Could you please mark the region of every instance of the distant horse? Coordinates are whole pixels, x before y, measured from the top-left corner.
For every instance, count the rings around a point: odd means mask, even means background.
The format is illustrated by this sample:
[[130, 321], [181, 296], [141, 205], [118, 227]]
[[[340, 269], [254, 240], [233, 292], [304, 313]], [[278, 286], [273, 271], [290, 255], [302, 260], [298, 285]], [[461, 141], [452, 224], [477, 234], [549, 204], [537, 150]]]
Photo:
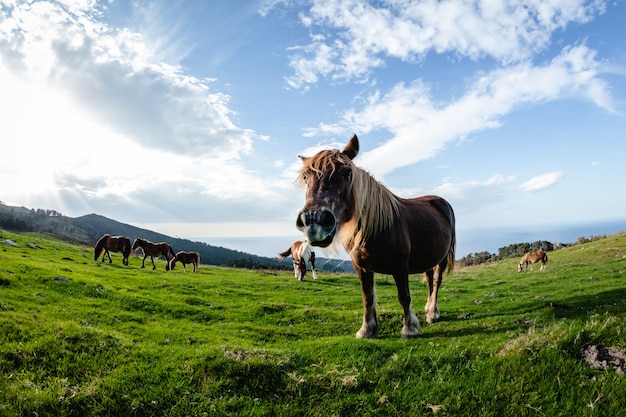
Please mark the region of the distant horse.
[[166, 270], [174, 270], [177, 261], [183, 264], [184, 271], [186, 272], [186, 264], [193, 264], [193, 271], [196, 272], [199, 270], [200, 256], [198, 252], [189, 252], [179, 251], [169, 262], [166, 266]]
[[297, 216], [296, 226], [314, 246], [328, 247], [336, 237], [349, 254], [361, 284], [364, 313], [362, 326], [356, 334], [357, 338], [376, 336], [379, 327], [376, 309], [376, 296], [374, 282], [374, 273], [391, 274], [394, 278], [398, 293], [398, 299], [404, 310], [402, 337], [416, 337], [419, 333], [419, 322], [412, 309], [408, 275], [416, 273], [424, 273], [429, 291], [425, 308], [427, 322], [433, 322], [440, 318], [437, 297], [444, 271], [452, 272], [456, 244], [454, 211], [448, 202], [438, 196], [429, 196], [407, 199], [398, 197], [378, 182], [368, 173], [351, 162], [359, 150], [358, 138], [354, 135], [343, 150], [324, 150], [311, 157], [300, 157], [303, 164], [297, 182], [306, 187], [306, 199], [304, 207]]
[[525, 266], [525, 270], [528, 271], [529, 264], [532, 272], [533, 268], [532, 264], [541, 261], [542, 265], [541, 264], [540, 270], [545, 270], [548, 259], [546, 252], [542, 249], [537, 250], [539, 251], [533, 252], [529, 252], [524, 255], [519, 263], [518, 268], [518, 272], [522, 272]]
[[153, 266], [153, 270], [157, 268], [154, 261], [154, 257], [164, 256], [167, 262], [169, 262], [169, 255], [176, 256], [171, 246], [165, 242], [155, 243], [139, 238], [136, 238], [131, 249], [135, 250], [139, 247], [142, 247], [143, 255], [142, 264], [141, 268], [145, 268], [145, 260], [147, 256], [150, 256]]
[[284, 260], [288, 256], [292, 256], [295, 277], [300, 281], [304, 280], [306, 273], [306, 263], [310, 262], [313, 276], [313, 279], [318, 279], [315, 267], [315, 252], [311, 251], [311, 246], [308, 241], [296, 241], [285, 251], [277, 254], [280, 255], [279, 262]]
[[123, 254], [123, 265], [128, 265], [128, 260], [131, 249], [130, 241], [127, 237], [121, 236], [112, 236], [108, 234], [104, 234], [96, 243], [94, 247], [94, 261], [96, 261], [102, 253], [102, 263], [107, 255], [109, 259], [109, 263], [113, 263], [109, 251], [120, 252]]

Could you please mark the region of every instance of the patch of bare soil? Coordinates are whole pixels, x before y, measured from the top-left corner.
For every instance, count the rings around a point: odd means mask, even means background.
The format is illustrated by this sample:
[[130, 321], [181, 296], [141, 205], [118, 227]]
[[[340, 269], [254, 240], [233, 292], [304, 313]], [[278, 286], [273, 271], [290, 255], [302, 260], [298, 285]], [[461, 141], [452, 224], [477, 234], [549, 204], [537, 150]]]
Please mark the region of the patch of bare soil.
[[615, 347], [599, 347], [594, 344], [583, 351], [583, 358], [587, 364], [593, 368], [598, 368], [606, 370], [613, 369], [618, 374], [623, 375], [626, 371], [626, 353], [623, 351]]

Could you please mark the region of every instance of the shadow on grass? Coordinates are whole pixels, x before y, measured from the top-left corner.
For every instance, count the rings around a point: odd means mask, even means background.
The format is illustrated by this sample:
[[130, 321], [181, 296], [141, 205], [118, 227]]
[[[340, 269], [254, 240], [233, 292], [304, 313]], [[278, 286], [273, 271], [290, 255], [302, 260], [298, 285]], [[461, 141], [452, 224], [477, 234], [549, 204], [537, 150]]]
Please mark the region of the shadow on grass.
[[542, 307], [553, 310], [555, 317], [560, 318], [575, 318], [584, 317], [593, 314], [605, 312], [618, 313], [622, 313], [626, 312], [626, 288], [618, 288], [598, 293], [567, 298], [560, 300], [550, 300], [546, 299]]

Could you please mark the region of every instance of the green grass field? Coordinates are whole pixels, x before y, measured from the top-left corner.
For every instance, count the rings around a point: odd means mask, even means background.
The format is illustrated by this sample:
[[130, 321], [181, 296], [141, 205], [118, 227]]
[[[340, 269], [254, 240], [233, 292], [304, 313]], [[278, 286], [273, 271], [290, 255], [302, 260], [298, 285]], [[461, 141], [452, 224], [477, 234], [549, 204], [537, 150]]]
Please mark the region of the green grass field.
[[113, 264], [94, 262], [92, 248], [73, 246], [44, 235], [3, 233], [0, 240], [11, 239], [18, 247], [0, 244], [0, 416], [267, 416], [569, 416], [619, 416], [626, 411], [626, 379], [623, 362], [616, 358], [617, 367], [593, 368], [585, 360], [584, 350], [592, 346], [626, 352], [626, 234], [550, 252], [547, 271], [517, 273], [517, 259], [458, 270], [445, 279], [440, 294], [441, 322], [426, 325], [423, 313], [426, 289], [421, 276], [412, 277], [413, 303], [423, 328], [420, 338], [401, 340], [402, 315], [392, 277], [377, 275], [376, 280], [381, 327], [377, 339], [357, 340], [354, 335], [361, 325], [362, 309], [359, 282], [355, 275], [320, 274], [320, 279], [297, 282], [290, 272], [262, 272], [205, 266], [197, 273], [165, 270], [164, 260], [157, 263], [158, 270], [140, 269], [141, 259], [131, 257], [129, 266], [121, 265], [121, 255], [113, 253]]

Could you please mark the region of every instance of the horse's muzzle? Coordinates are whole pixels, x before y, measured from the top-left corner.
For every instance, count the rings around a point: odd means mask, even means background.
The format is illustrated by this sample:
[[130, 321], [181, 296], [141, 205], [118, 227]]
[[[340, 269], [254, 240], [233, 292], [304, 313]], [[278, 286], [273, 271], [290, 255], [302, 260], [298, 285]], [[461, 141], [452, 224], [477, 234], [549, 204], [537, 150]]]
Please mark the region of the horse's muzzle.
[[300, 212], [297, 218], [296, 227], [305, 235], [307, 239], [313, 246], [326, 247], [331, 244], [335, 235], [337, 228], [337, 221], [333, 212], [330, 209], [312, 210], [305, 209]]

